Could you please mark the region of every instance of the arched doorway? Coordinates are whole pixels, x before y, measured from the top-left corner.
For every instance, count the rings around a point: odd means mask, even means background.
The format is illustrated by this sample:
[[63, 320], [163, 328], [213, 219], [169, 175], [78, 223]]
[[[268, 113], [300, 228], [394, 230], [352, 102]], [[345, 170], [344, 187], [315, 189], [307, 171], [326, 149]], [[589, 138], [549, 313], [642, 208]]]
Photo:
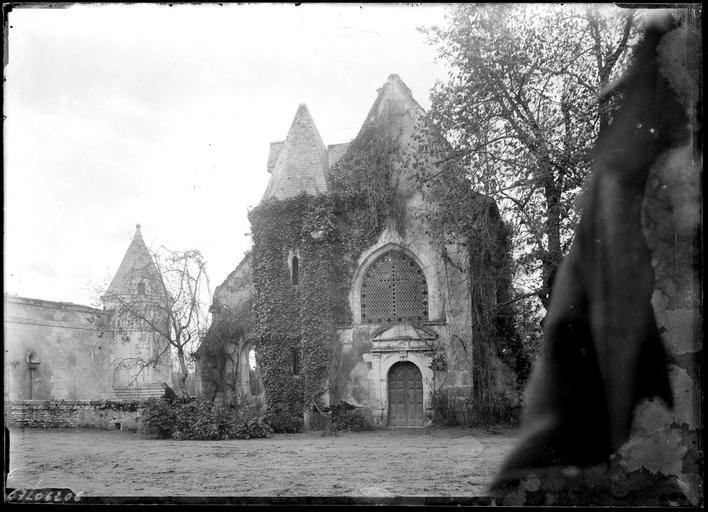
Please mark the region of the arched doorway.
[[423, 396], [423, 386], [421, 373], [417, 366], [410, 362], [399, 362], [392, 366], [388, 374], [388, 399], [389, 405], [388, 422], [389, 426], [424, 426]]

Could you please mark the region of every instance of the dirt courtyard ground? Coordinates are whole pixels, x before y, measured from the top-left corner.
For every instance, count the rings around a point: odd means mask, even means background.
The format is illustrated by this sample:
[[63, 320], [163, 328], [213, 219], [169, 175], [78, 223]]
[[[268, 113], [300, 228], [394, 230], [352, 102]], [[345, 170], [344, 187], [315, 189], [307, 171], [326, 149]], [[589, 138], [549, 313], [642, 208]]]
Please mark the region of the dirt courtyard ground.
[[275, 434], [269, 439], [210, 441], [151, 440], [132, 432], [82, 429], [27, 429], [11, 429], [10, 473], [6, 485], [11, 488], [70, 488], [87, 496], [345, 496], [362, 497], [427, 496], [459, 497], [482, 496], [505, 455], [514, 443], [516, 430], [491, 431], [458, 428], [442, 429], [403, 429], [322, 436], [320, 432], [297, 434]]

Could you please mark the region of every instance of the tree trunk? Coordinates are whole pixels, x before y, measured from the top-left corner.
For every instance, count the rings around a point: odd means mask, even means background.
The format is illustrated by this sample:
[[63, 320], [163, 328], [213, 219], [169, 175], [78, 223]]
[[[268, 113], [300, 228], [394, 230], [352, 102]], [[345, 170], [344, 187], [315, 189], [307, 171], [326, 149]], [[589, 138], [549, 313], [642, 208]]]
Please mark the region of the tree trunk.
[[560, 224], [561, 215], [560, 198], [561, 191], [560, 186], [556, 183], [550, 170], [548, 170], [544, 182], [544, 193], [546, 201], [546, 211], [547, 217], [545, 221], [548, 247], [546, 252], [542, 257], [542, 294], [539, 296], [544, 306], [547, 310], [550, 300], [550, 296], [554, 279], [562, 258]]
[[180, 387], [182, 391], [182, 395], [188, 399], [189, 395], [186, 385], [186, 381], [188, 376], [188, 370], [185, 359], [185, 355], [182, 347], [178, 347], [177, 351], [178, 359], [180, 366], [181, 373], [180, 378]]

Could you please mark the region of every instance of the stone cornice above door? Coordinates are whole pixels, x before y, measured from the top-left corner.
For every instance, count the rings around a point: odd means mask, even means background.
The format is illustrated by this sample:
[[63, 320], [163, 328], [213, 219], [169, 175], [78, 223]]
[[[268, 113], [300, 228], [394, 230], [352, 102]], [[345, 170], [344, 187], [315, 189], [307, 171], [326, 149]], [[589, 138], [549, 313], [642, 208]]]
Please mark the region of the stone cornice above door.
[[415, 326], [409, 323], [403, 323], [390, 326], [379, 329], [372, 334], [372, 352], [414, 351], [433, 351], [432, 341], [437, 339], [438, 335], [434, 330], [428, 327], [419, 326]]

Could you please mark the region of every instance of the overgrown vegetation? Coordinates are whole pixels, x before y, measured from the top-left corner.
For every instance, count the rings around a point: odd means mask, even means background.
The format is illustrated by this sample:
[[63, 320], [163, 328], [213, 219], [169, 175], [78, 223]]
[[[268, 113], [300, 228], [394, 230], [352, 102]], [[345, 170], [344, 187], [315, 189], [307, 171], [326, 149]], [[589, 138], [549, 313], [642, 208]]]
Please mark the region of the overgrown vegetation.
[[92, 404], [92, 408], [95, 408], [97, 410], [113, 410], [120, 411], [133, 412], [138, 411], [141, 406], [143, 405], [143, 401], [139, 400], [106, 400], [96, 404]]
[[474, 395], [463, 397], [458, 397], [449, 389], [442, 389], [433, 391], [431, 399], [434, 413], [433, 420], [434, 424], [445, 427], [456, 426], [474, 427], [498, 425], [512, 425], [518, 420], [512, 413], [511, 404], [506, 396], [496, 396], [491, 400], [480, 403], [476, 401]]
[[[336, 284], [340, 282], [339, 269], [335, 262], [341, 261], [341, 245], [336, 228], [333, 198], [302, 195], [285, 201], [273, 200], [265, 201], [250, 213], [253, 236], [253, 275], [256, 292], [254, 303], [255, 328], [257, 335], [255, 344], [257, 362], [262, 372], [269, 418], [276, 431], [296, 431], [301, 429], [304, 415], [321, 406], [321, 397], [328, 390], [333, 347], [336, 337], [336, 317], [342, 314], [344, 301], [335, 294]], [[299, 259], [297, 286], [294, 282], [289, 263], [294, 257]]]
[[240, 352], [233, 349], [246, 332], [241, 321], [237, 320], [236, 315], [217, 318], [215, 314], [215, 320], [205, 335], [200, 346], [196, 352], [194, 357], [200, 361], [200, 365], [202, 389], [201, 394], [203, 398], [213, 401], [219, 392], [228, 403], [237, 405], [237, 396], [239, 357]]
[[343, 411], [338, 414], [333, 414], [332, 419], [332, 429], [336, 431], [350, 431], [355, 432], [370, 431], [376, 429], [370, 419], [354, 411]]
[[264, 417], [260, 416], [250, 417], [241, 409], [220, 403], [215, 403], [208, 400], [196, 400], [172, 403], [160, 398], [146, 400], [144, 408], [141, 429], [146, 436], [159, 439], [171, 438], [176, 439], [208, 440], [244, 439], [269, 437], [273, 430]]

